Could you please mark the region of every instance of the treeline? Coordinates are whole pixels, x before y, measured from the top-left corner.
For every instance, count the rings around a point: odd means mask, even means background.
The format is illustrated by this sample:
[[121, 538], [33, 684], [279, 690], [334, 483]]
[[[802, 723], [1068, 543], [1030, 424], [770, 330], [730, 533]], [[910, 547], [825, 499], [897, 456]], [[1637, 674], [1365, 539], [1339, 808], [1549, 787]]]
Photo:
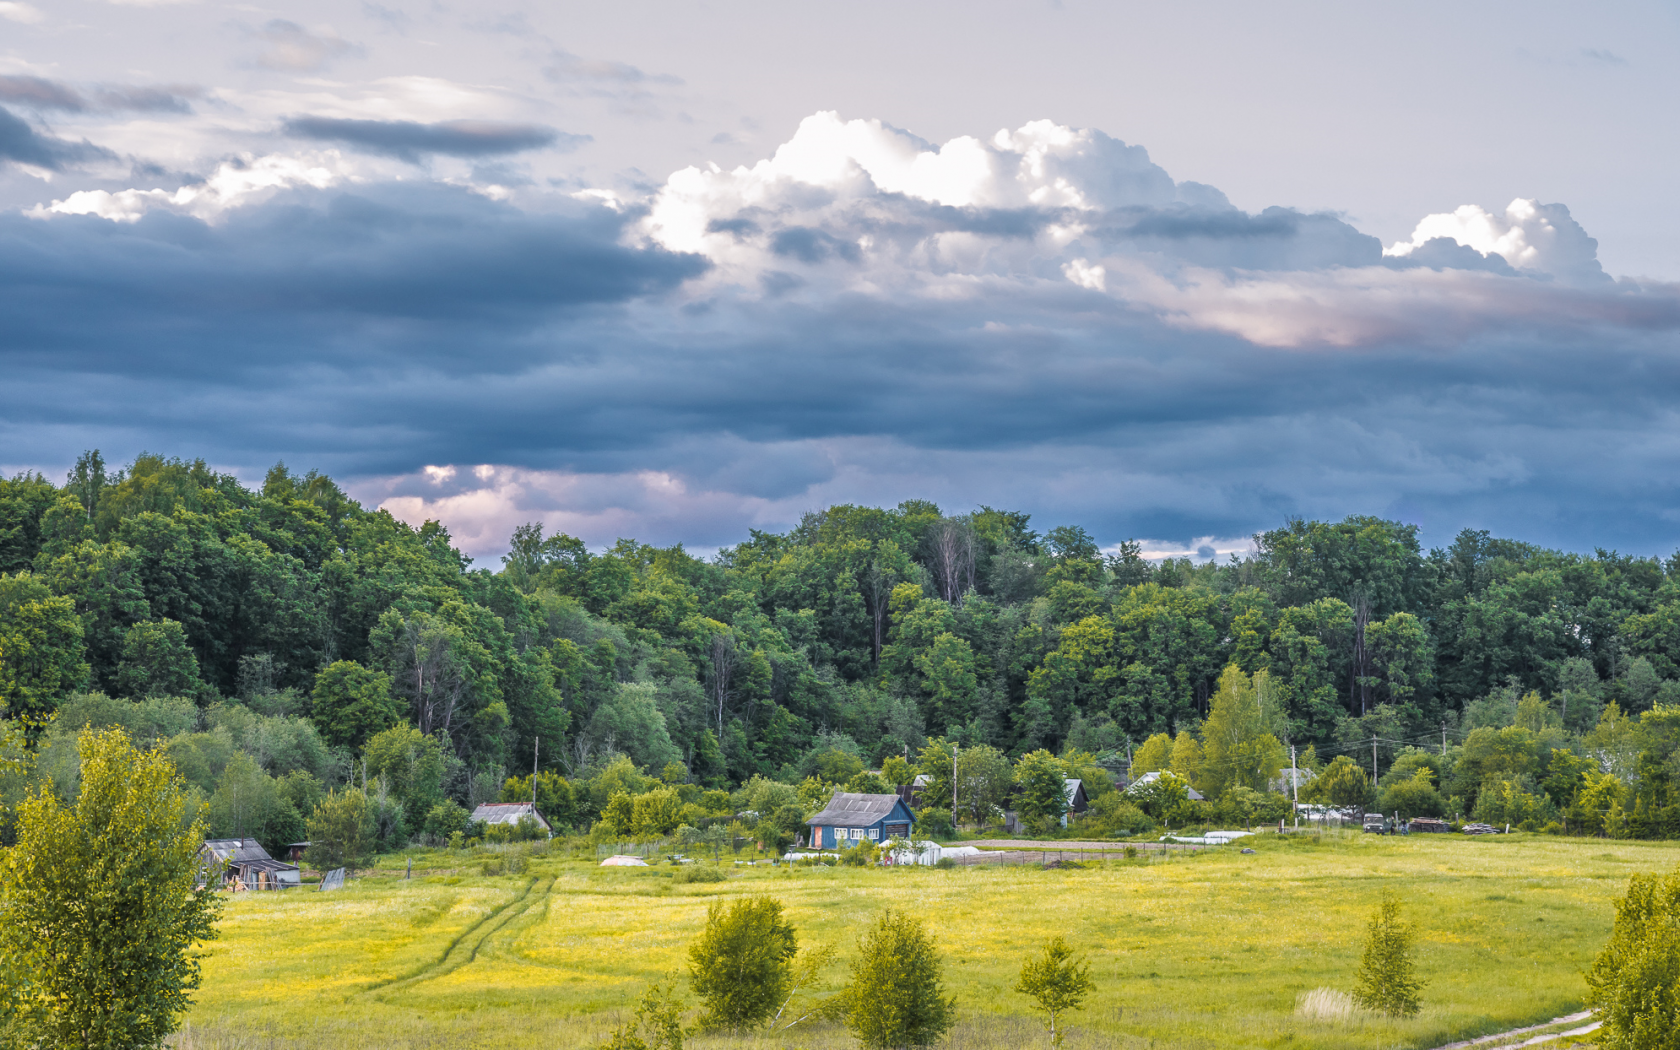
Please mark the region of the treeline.
[[[1654, 785], [1672, 751], [1660, 726], [1680, 696], [1680, 563], [1598, 551], [1589, 557], [1464, 531], [1445, 549], [1423, 552], [1413, 526], [1373, 518], [1294, 523], [1257, 535], [1252, 557], [1193, 565], [1188, 559], [1151, 563], [1134, 543], [1105, 554], [1083, 528], [1037, 531], [1027, 515], [988, 508], [952, 516], [922, 500], [889, 509], [837, 506], [807, 516], [787, 534], [754, 532], [708, 560], [626, 539], [592, 552], [572, 537], [517, 529], [499, 571], [473, 567], [437, 522], [416, 529], [355, 503], [329, 478], [276, 465], [257, 492], [198, 463], [147, 455], [111, 472], [96, 452], [84, 455], [62, 485], [33, 474], [0, 481], [0, 699], [8, 719], [32, 726], [33, 776], [75, 777], [68, 760], [53, 774], [70, 722], [120, 724], [175, 753], [187, 777], [226, 802], [217, 833], [247, 826], [249, 799], [258, 796], [281, 823], [304, 819], [342, 784], [367, 785], [389, 836], [420, 835], [537, 766], [540, 780], [564, 781], [573, 801], [562, 819], [576, 827], [598, 822], [612, 795], [597, 784], [609, 768], [695, 796], [764, 779], [797, 786], [839, 756], [861, 768], [930, 749], [990, 749], [1012, 760], [1041, 750], [1128, 770], [1135, 751], [1153, 737], [1203, 741], [1214, 696], [1233, 667], [1255, 692], [1263, 735], [1320, 757], [1377, 749], [1378, 772], [1386, 781], [1409, 748], [1442, 755], [1431, 784], [1444, 808], [1480, 806], [1487, 775], [1458, 771], [1477, 730], [1532, 732], [1523, 754], [1496, 770], [1561, 823], [1576, 800], [1542, 788], [1554, 769], [1554, 750], [1614, 777], [1629, 820], [1673, 806]], [[1646, 818], [1640, 827], [1669, 828], [1668, 817]]]

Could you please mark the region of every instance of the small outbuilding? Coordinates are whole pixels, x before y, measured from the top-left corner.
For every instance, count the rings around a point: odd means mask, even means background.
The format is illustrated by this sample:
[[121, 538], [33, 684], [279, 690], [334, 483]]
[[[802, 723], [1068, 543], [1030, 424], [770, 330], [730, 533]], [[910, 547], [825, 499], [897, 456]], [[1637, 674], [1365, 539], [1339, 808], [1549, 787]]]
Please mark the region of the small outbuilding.
[[552, 828], [532, 803], [484, 803], [475, 808], [470, 819], [476, 823], [516, 826], [526, 817], [533, 819], [544, 833], [552, 837]]
[[199, 855], [207, 867], [222, 866], [222, 885], [251, 890], [272, 890], [301, 885], [301, 873], [297, 865], [275, 860], [267, 852], [254, 838], [206, 840]]
[[823, 810], [806, 821], [811, 830], [810, 844], [814, 848], [845, 848], [863, 841], [879, 843], [889, 839], [908, 837], [915, 819], [914, 813], [898, 794], [872, 794], [836, 792]]

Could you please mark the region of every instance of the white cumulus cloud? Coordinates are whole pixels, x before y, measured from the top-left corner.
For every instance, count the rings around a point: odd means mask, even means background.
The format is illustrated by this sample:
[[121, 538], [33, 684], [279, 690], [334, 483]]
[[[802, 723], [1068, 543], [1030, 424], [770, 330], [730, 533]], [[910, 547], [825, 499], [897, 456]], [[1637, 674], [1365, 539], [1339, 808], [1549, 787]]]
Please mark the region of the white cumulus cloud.
[[1445, 238], [1485, 254], [1498, 254], [1515, 268], [1545, 274], [1576, 283], [1602, 282], [1606, 277], [1596, 257], [1597, 245], [1562, 204], [1543, 204], [1534, 199], [1515, 198], [1500, 215], [1473, 204], [1463, 205], [1451, 212], [1427, 215], [1417, 224], [1410, 241], [1398, 242], [1385, 249], [1385, 256], [1408, 257], [1434, 239]]

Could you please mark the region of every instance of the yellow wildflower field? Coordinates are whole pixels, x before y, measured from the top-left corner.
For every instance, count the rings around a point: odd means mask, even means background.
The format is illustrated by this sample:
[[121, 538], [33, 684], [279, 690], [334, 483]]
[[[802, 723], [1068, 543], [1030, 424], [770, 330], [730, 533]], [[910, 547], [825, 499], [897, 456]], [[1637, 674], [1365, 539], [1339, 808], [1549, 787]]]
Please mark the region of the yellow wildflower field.
[[[335, 893], [234, 894], [224, 911], [220, 939], [206, 947], [203, 986], [179, 1044], [191, 1050], [285, 1047], [506, 1048], [591, 1046], [603, 1040], [648, 984], [683, 968], [686, 949], [715, 900], [766, 893], [782, 900], [803, 944], [834, 944], [841, 954], [818, 994], [840, 989], [859, 933], [884, 907], [906, 910], [926, 921], [945, 956], [945, 982], [962, 1018], [949, 1045], [976, 1048], [1049, 1045], [1026, 1000], [1011, 990], [1024, 957], [1057, 934], [1088, 954], [1098, 991], [1074, 1018], [1069, 1047], [1430, 1047], [1579, 1010], [1585, 970], [1609, 933], [1613, 902], [1634, 872], [1668, 870], [1680, 863], [1680, 844], [1510, 836], [1265, 836], [1244, 840], [1256, 853], [1225, 847], [1163, 860], [1115, 860], [1061, 869], [983, 866], [948, 870], [726, 867], [725, 882], [674, 884], [674, 867], [607, 868], [554, 851], [517, 876], [480, 876], [476, 857], [446, 852], [414, 855], [415, 878], [401, 878], [402, 857]], [[1399, 895], [1418, 930], [1416, 961], [1427, 986], [1416, 1018], [1322, 1017], [1296, 1005], [1310, 990], [1350, 988], [1368, 915], [1385, 889]], [[692, 1039], [695, 1047], [837, 1047], [854, 1045], [843, 1028], [805, 1024], [787, 1030]]]

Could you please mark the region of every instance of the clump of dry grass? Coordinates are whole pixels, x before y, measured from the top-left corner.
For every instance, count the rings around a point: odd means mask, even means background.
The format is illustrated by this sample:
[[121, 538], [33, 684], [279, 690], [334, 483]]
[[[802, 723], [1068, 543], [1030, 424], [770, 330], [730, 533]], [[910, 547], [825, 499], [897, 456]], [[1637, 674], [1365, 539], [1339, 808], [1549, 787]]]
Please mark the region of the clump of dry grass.
[[1319, 987], [1297, 995], [1295, 1012], [1297, 1017], [1309, 1020], [1347, 1024], [1357, 1020], [1363, 1012], [1348, 993], [1326, 987]]

